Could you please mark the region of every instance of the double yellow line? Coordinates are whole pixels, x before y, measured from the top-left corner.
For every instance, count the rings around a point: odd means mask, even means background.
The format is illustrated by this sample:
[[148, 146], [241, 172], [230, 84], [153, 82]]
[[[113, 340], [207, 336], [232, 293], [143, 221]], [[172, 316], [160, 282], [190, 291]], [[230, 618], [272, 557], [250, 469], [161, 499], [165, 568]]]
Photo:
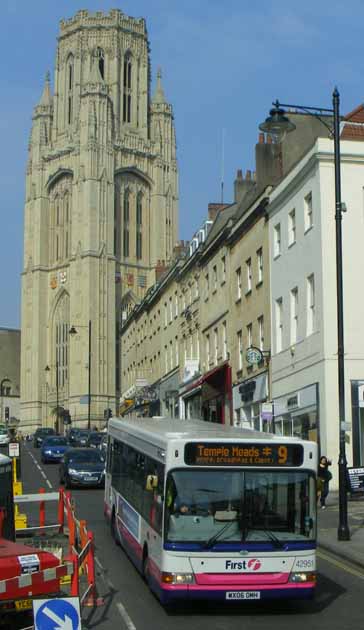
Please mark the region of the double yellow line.
[[321, 550], [317, 551], [317, 556], [333, 565], [358, 578], [364, 580], [364, 570], [360, 570], [359, 568], [355, 568], [354, 566], [331, 555], [323, 552]]

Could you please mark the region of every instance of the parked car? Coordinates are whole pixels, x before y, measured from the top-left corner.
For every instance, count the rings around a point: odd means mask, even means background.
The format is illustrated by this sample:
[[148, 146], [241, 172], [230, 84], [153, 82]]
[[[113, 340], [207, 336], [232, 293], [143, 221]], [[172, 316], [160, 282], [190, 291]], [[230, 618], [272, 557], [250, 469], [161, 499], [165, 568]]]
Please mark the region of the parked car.
[[52, 436], [44, 439], [42, 444], [41, 451], [41, 459], [42, 463], [60, 461], [68, 447], [68, 442], [66, 438], [61, 436]]
[[73, 445], [76, 446], [87, 446], [87, 442], [90, 434], [90, 431], [86, 429], [78, 429], [74, 439]]
[[103, 435], [102, 433], [96, 431], [92, 431], [89, 435], [87, 441], [87, 446], [90, 447], [95, 448], [99, 448]]
[[44, 439], [53, 435], [56, 435], [55, 430], [52, 428], [37, 428], [35, 432], [33, 438], [33, 445], [35, 448], [39, 448], [41, 446]]
[[104, 487], [105, 479], [105, 459], [102, 454], [98, 449], [90, 448], [70, 448], [65, 454], [61, 462], [59, 469], [59, 480], [60, 484], [65, 484], [67, 489], [73, 486], [93, 486]]
[[7, 427], [4, 425], [0, 425], [0, 446], [5, 446], [9, 444], [10, 440], [10, 438]]

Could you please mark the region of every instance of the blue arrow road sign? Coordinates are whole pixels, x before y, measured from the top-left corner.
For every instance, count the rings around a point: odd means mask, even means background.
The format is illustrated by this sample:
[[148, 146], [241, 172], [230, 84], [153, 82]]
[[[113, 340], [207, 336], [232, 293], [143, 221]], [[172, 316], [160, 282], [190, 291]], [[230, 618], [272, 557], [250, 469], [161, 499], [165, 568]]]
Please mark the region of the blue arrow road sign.
[[79, 601], [78, 598], [62, 598], [64, 599], [33, 600], [34, 625], [34, 630], [81, 630]]

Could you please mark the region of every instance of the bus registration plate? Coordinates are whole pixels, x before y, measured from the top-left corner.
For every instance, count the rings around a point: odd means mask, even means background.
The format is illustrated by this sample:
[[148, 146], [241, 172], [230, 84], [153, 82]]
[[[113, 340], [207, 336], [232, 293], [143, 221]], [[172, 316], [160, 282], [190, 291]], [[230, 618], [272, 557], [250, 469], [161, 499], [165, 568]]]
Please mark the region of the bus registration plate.
[[258, 591], [229, 591], [231, 592], [226, 592], [226, 599], [229, 600], [256, 600], [260, 599], [261, 595], [262, 594]]

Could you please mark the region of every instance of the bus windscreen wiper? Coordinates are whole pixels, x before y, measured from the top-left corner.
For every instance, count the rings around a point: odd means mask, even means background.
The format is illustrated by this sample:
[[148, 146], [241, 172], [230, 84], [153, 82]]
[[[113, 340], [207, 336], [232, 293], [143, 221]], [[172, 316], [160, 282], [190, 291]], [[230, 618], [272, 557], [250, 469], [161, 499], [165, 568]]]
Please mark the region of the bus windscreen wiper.
[[[280, 541], [276, 535], [270, 530], [268, 529], [263, 525], [259, 527], [248, 527], [248, 529], [246, 533], [246, 535], [251, 531], [263, 531], [274, 545], [277, 548], [281, 549], [285, 549], [287, 547], [286, 546], [283, 541]], [[245, 539], [246, 541], [246, 536]]]
[[204, 545], [204, 548], [211, 548], [215, 543], [225, 532], [230, 527], [232, 523], [234, 523], [236, 519], [228, 522], [216, 533], [207, 540]]

